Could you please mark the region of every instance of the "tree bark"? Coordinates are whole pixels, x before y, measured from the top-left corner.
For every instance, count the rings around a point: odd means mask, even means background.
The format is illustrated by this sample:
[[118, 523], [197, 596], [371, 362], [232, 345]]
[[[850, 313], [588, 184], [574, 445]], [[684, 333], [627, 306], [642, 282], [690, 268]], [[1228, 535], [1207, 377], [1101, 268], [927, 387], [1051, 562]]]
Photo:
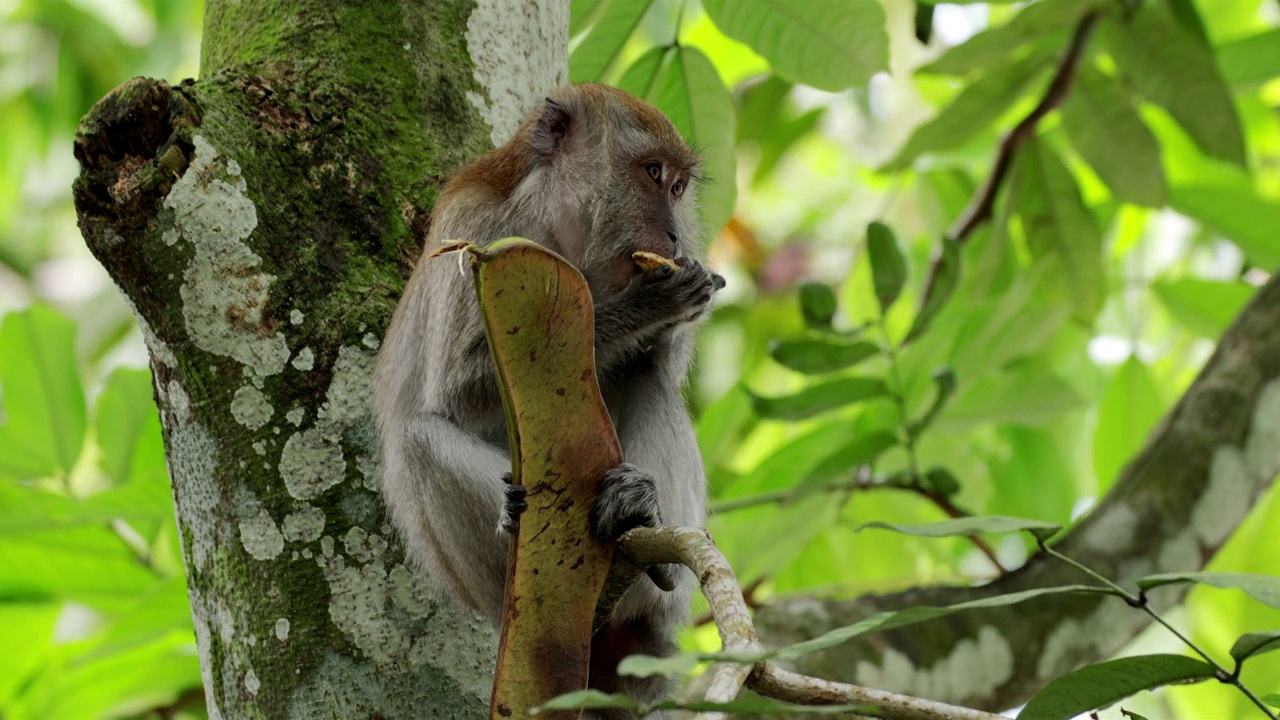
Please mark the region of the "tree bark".
[[453, 169], [508, 137], [525, 111], [567, 78], [568, 3], [551, 0], [437, 0], [431, 3], [351, 2], [245, 3], [211, 0], [207, 4], [200, 81], [177, 86], [138, 77], [107, 95], [83, 120], [74, 147], [83, 172], [74, 187], [78, 216], [87, 243], [135, 308], [150, 350], [210, 718], [482, 717], [488, 704], [495, 635], [482, 619], [433, 598], [405, 562], [382, 513], [377, 447], [368, 407], [372, 359], [421, 242], [440, 183]]

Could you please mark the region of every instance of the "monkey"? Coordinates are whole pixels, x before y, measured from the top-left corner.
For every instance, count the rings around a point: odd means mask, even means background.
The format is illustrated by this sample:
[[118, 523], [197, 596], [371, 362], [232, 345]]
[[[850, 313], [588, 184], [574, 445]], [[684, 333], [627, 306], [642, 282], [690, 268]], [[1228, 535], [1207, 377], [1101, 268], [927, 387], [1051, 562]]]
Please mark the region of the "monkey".
[[[706, 513], [706, 477], [682, 390], [692, 357], [694, 327], [707, 316], [713, 295], [725, 281], [702, 263], [696, 203], [700, 158], [659, 109], [620, 90], [595, 83], [563, 87], [532, 111], [510, 141], [459, 170], [446, 184], [433, 211], [422, 257], [455, 239], [484, 245], [514, 235], [538, 242], [572, 263], [586, 280], [593, 301], [595, 359], [601, 393], [617, 431], [625, 463], [605, 473], [590, 515], [592, 533], [606, 542], [637, 526], [704, 526]], [[393, 316], [376, 361], [373, 402], [383, 453], [383, 499], [411, 563], [425, 569], [434, 587], [499, 624], [504, 599], [509, 536], [526, 504], [520, 487], [509, 485], [510, 460], [506, 420], [470, 274], [453, 262], [423, 259], [416, 264]], [[683, 566], [667, 566], [631, 584], [592, 641], [589, 686], [651, 702], [670, 691], [662, 679], [618, 676], [616, 663], [629, 654], [669, 655], [676, 649], [675, 631], [687, 621], [695, 577]], [[671, 262], [636, 262], [652, 254]], [[600, 718], [631, 717], [601, 712]]]

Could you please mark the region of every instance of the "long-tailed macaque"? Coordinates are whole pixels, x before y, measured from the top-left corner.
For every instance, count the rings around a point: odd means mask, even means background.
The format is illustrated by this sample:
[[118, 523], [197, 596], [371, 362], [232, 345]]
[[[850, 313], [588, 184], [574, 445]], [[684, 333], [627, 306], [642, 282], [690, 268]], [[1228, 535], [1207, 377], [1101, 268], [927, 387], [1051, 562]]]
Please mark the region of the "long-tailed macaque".
[[[695, 206], [698, 159], [667, 118], [653, 106], [611, 87], [584, 83], [558, 90], [525, 120], [512, 140], [463, 168], [447, 183], [434, 212], [423, 256], [452, 239], [485, 244], [506, 236], [527, 237], [557, 252], [581, 270], [592, 293], [595, 315], [595, 354], [601, 391], [615, 424], [626, 462], [605, 474], [592, 515], [593, 533], [609, 541], [635, 526], [701, 526], [705, 519], [705, 475], [681, 391], [691, 359], [691, 332], [724, 280], [701, 265]], [[418, 262], [389, 327], [377, 361], [374, 405], [384, 453], [384, 499], [410, 559], [426, 569], [437, 587], [498, 623], [502, 612], [509, 532], [525, 504], [519, 490], [503, 483], [511, 465], [504, 414], [469, 272], [447, 258]], [[684, 568], [671, 567], [635, 582], [619, 601], [609, 623], [593, 637], [590, 685], [650, 701], [664, 692], [661, 681], [617, 676], [617, 660], [636, 652], [664, 656], [674, 649], [674, 631], [686, 621], [695, 578]], [[645, 272], [632, 258], [638, 250], [676, 261]]]

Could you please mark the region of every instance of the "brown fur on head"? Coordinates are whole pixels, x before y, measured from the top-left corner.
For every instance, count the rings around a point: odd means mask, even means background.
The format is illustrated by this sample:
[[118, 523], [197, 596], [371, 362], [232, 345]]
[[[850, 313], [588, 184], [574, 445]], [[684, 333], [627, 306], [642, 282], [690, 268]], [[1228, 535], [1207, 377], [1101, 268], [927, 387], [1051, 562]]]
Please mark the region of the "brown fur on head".
[[[531, 237], [563, 255], [583, 272], [595, 293], [607, 295], [622, 289], [638, 270], [630, 256], [639, 250], [670, 258], [699, 254], [696, 200], [698, 157], [665, 115], [651, 105], [615, 88], [596, 84], [578, 84], [558, 90], [527, 117], [509, 143], [486, 154], [457, 174], [446, 187], [436, 213], [446, 217], [452, 206], [490, 209], [497, 218], [510, 218], [510, 226], [528, 234], [535, 227], [543, 236]], [[436, 243], [449, 237], [434, 237]]]

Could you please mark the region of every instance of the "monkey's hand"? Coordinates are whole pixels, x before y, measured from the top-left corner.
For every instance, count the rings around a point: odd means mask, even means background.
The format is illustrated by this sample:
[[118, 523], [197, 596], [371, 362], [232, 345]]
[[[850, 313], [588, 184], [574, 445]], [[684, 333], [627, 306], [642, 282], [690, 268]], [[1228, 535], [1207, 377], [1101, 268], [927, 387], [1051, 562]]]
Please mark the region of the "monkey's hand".
[[527, 492], [525, 486], [513, 484], [512, 474], [508, 472], [503, 475], [504, 486], [503, 505], [500, 519], [499, 531], [514, 535], [518, 529], [520, 517], [528, 507], [526, 496]]
[[[590, 512], [591, 531], [602, 542], [616, 541], [627, 531], [637, 527], [658, 527], [663, 525], [659, 506], [656, 486], [651, 476], [633, 465], [623, 463], [605, 473], [601, 481], [599, 492]], [[649, 567], [646, 573], [658, 588], [665, 591], [673, 590], [676, 585], [676, 568], [670, 565], [657, 565]]]
[[636, 276], [617, 300], [642, 322], [652, 327], [665, 328], [697, 321], [707, 313], [713, 294], [725, 285], [724, 279], [695, 260], [681, 257], [674, 260], [675, 267], [663, 265]]

